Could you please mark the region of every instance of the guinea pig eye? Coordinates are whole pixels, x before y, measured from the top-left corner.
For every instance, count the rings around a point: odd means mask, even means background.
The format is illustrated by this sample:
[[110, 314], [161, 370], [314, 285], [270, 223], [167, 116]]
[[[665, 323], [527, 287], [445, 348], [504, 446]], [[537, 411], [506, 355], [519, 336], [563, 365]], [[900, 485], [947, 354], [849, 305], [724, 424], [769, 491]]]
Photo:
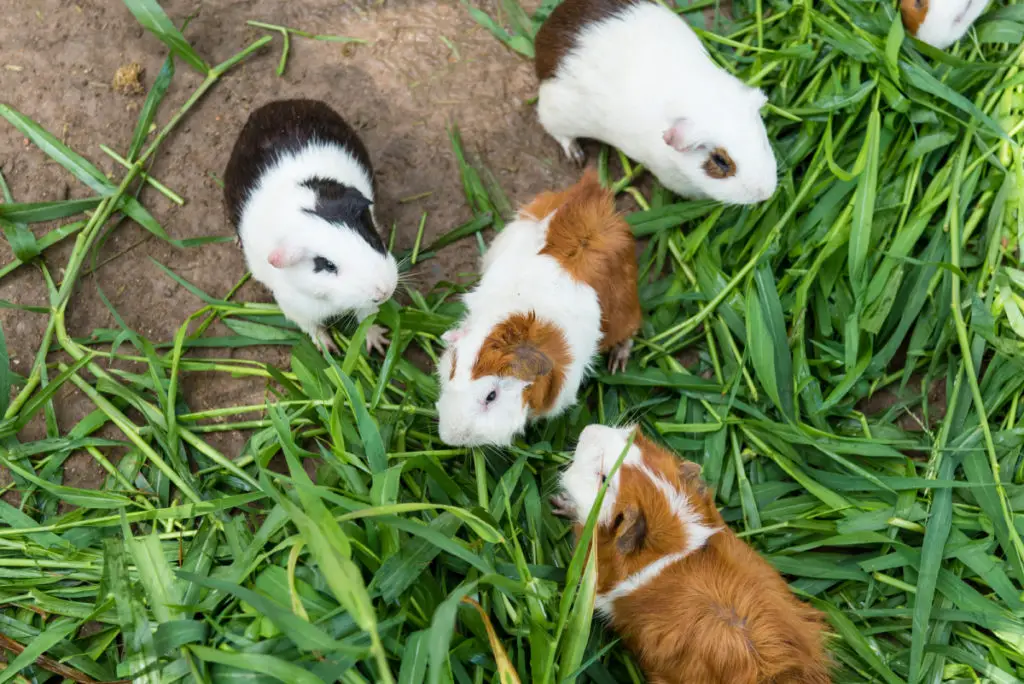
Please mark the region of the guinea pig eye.
[[716, 147], [711, 152], [703, 165], [703, 170], [709, 177], [717, 179], [724, 179], [735, 175], [737, 170], [734, 162], [724, 148]]
[[624, 515], [620, 512], [615, 518], [613, 522], [613, 530], [617, 529], [624, 521]]
[[497, 391], [496, 390], [492, 390], [487, 396], [485, 400], [487, 404], [491, 403], [496, 400], [497, 395]]
[[336, 265], [331, 261], [317, 255], [314, 259], [314, 273], [327, 272], [332, 274], [336, 274], [338, 270]]
[[601, 484], [604, 484], [607, 480], [607, 475], [603, 474], [601, 474], [600, 477]]

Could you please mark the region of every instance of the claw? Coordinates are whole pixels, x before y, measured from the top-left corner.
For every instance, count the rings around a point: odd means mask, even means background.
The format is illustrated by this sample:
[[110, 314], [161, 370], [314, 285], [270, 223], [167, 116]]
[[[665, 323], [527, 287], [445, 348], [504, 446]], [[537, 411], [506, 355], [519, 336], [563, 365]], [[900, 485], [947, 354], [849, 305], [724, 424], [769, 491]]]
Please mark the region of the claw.
[[550, 502], [552, 509], [552, 513], [557, 516], [567, 518], [574, 518], [576, 514], [575, 506], [571, 499], [562, 493], [551, 497]]
[[586, 156], [582, 148], [576, 140], [571, 138], [559, 139], [559, 142], [567, 158], [571, 161], [578, 167], [583, 167], [586, 160]]
[[617, 345], [610, 350], [608, 361], [608, 369], [610, 374], [614, 374], [625, 370], [629, 360], [633, 344], [633, 340], [629, 339]]
[[313, 340], [321, 352], [325, 354], [340, 354], [340, 350], [327, 329], [323, 327], [319, 327]]
[[366, 345], [368, 354], [375, 352], [384, 356], [386, 348], [390, 343], [387, 337], [386, 329], [381, 326], [374, 324], [367, 330], [366, 337]]

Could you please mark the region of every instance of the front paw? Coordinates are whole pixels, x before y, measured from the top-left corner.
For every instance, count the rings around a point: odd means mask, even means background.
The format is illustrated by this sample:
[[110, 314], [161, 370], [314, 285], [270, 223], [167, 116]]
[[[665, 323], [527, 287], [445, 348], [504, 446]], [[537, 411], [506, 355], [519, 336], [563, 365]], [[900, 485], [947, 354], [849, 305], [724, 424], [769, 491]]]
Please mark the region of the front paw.
[[625, 371], [630, 357], [633, 344], [633, 340], [629, 339], [612, 348], [609, 352], [608, 365], [608, 370], [611, 375], [621, 371]]
[[384, 355], [387, 347], [390, 343], [388, 338], [386, 329], [380, 325], [373, 324], [367, 330], [365, 339], [367, 352], [371, 354], [375, 352]]
[[553, 514], [559, 517], [568, 518], [572, 519], [576, 517], [576, 508], [574, 503], [571, 498], [564, 494], [560, 494], [551, 497], [550, 502]]
[[311, 336], [316, 346], [322, 353], [327, 354], [340, 355], [340, 349], [334, 341], [328, 329], [324, 327], [319, 327], [314, 335]]

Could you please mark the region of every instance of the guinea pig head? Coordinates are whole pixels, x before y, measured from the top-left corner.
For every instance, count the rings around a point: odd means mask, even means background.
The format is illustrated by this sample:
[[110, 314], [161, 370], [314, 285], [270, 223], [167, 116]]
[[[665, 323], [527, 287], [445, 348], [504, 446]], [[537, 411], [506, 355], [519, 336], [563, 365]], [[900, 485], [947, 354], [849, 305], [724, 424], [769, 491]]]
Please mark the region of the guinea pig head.
[[752, 204], [770, 199], [777, 187], [777, 162], [769, 141], [760, 110], [768, 101], [763, 92], [740, 83], [726, 80], [714, 92], [714, 101], [702, 103], [696, 111], [670, 121], [663, 133], [663, 140], [673, 166], [708, 197], [729, 204]]
[[[394, 258], [386, 249], [376, 231], [370, 201], [354, 188], [334, 184], [340, 187], [317, 188], [312, 192], [306, 208], [298, 209], [267, 258], [268, 263], [276, 269], [288, 272], [287, 283], [303, 295], [322, 302], [325, 310], [372, 310], [393, 296], [398, 280], [398, 269]], [[310, 182], [331, 183], [313, 178]]]
[[[605, 606], [619, 594], [623, 595], [646, 582], [645, 574], [656, 575], [667, 564], [699, 549], [723, 525], [709, 494], [700, 479], [698, 465], [681, 459], [650, 441], [637, 428], [619, 428], [591, 425], [582, 432], [571, 465], [562, 475], [561, 482], [565, 495], [575, 512], [577, 525], [584, 525], [595, 503], [601, 486], [608, 480], [608, 486], [597, 518], [598, 608]], [[629, 445], [619, 470], [609, 479], [611, 470]]]
[[541, 413], [553, 405], [563, 384], [571, 356], [564, 334], [559, 327], [530, 313], [509, 314], [494, 325], [476, 324], [470, 319], [444, 335], [447, 346], [439, 364], [441, 392], [437, 405], [440, 438], [447, 444], [461, 446], [489, 445], [508, 446], [517, 434], [522, 433], [531, 415]]

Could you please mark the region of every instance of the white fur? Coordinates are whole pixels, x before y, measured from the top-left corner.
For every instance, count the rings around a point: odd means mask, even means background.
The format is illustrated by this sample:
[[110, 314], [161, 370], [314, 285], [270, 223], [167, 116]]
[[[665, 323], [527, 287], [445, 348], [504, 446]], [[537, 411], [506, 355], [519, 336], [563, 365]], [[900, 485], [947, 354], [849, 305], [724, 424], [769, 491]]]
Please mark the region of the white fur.
[[[441, 394], [437, 404], [440, 438], [449, 445], [507, 445], [524, 430], [528, 419], [556, 416], [575, 403], [577, 391], [597, 352], [601, 338], [600, 325], [601, 313], [597, 295], [593, 288], [572, 279], [553, 257], [539, 254], [545, 243], [551, 215], [540, 220], [521, 215], [495, 238], [482, 261], [482, 276], [478, 285], [463, 298], [468, 312], [456, 329], [445, 335], [448, 345], [439, 363]], [[472, 370], [483, 342], [496, 325], [516, 313], [532, 312], [541, 320], [552, 323], [562, 330], [572, 357], [560, 392], [551, 409], [539, 415], [532, 415], [523, 403], [522, 392], [527, 383], [512, 377], [487, 376], [473, 380]], [[457, 357], [455, 377], [450, 379], [453, 354]], [[491, 391], [497, 392], [497, 398], [489, 404], [485, 399]]]
[[[765, 102], [764, 95], [715, 65], [693, 30], [671, 10], [653, 3], [643, 2], [627, 8], [612, 18], [586, 25], [577, 35], [577, 47], [563, 58], [554, 77], [544, 80], [539, 89], [538, 113], [541, 124], [567, 151], [576, 138], [591, 138], [613, 145], [631, 158], [645, 165], [665, 186], [683, 197], [708, 197], [732, 204], [749, 204], [769, 199], [777, 187], [777, 164], [759, 111]], [[727, 179], [710, 179], [701, 168], [711, 148], [723, 147], [736, 163], [737, 174]], [[679, 123], [688, 144], [700, 145], [694, 150], [679, 153], [664, 141], [664, 133]]]
[[[301, 186], [302, 182], [315, 176], [332, 179], [357, 189], [372, 202], [374, 198], [370, 173], [340, 145], [312, 142], [298, 154], [285, 153], [262, 175], [258, 184], [244, 203], [239, 224], [239, 233], [248, 266], [254, 278], [271, 290], [284, 315], [315, 340], [321, 325], [352, 311], [360, 321], [377, 311], [379, 305], [391, 297], [397, 285], [397, 265], [393, 257], [376, 252], [353, 230], [337, 226], [305, 211], [315, 206], [315, 192]], [[296, 265], [277, 269], [268, 262], [271, 252], [282, 247], [300, 258]], [[337, 265], [338, 273], [314, 273], [313, 258], [319, 255]]]
[[916, 38], [939, 49], [946, 49], [964, 36], [976, 20], [984, 12], [989, 0], [929, 0], [927, 12], [916, 33]]
[[[621, 581], [610, 590], [596, 597], [595, 608], [606, 616], [611, 616], [614, 600], [629, 595], [653, 581], [666, 568], [704, 546], [709, 538], [721, 529], [706, 526], [685, 495], [645, 464], [639, 446], [631, 445], [619, 469], [609, 482], [597, 521], [598, 527], [611, 524], [619, 491], [620, 474], [624, 468], [635, 468], [652, 482], [665, 498], [685, 532], [687, 543], [685, 549], [662, 557]], [[562, 487], [574, 510], [579, 524], [585, 524], [605, 478], [609, 474], [628, 443], [634, 428], [613, 428], [600, 425], [591, 425], [583, 430], [572, 462], [561, 478]]]

